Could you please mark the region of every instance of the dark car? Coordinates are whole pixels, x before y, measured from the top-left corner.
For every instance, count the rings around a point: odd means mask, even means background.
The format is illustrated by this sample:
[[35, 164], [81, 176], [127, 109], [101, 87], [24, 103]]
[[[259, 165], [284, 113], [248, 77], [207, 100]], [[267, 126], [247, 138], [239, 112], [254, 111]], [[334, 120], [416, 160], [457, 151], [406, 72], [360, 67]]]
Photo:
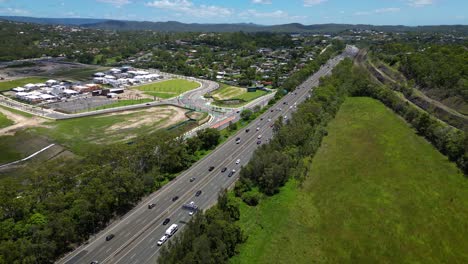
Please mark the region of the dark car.
[[215, 167], [214, 166], [210, 166], [209, 171], [213, 171]]
[[227, 167], [224, 167], [221, 171], [223, 174], [227, 169]]
[[263, 118], [260, 118], [261, 121], [263, 121]]
[[172, 199], [173, 202], [177, 200], [179, 197], [178, 196], [174, 196]]
[[270, 112], [274, 112], [273, 108], [272, 110], [271, 108]]
[[257, 145], [260, 145], [261, 143], [260, 139], [258, 142], [257, 140]]
[[197, 197], [201, 195], [202, 191], [200, 190], [196, 192], [195, 196]]
[[235, 173], [235, 172], [234, 168], [233, 170], [229, 172], [228, 177], [232, 177]]
[[148, 209], [151, 209], [155, 207], [157, 205], [154, 203], [152, 203], [148, 205]]
[[170, 218], [166, 218], [163, 222], [163, 225], [167, 225], [170, 221]]
[[111, 235], [106, 236], [106, 241], [109, 241], [114, 238], [115, 235], [113, 234], [109, 234]]
[[246, 131], [247, 134], [250, 130], [251, 129], [249, 129], [244, 130]]
[[190, 178], [189, 182], [190, 181], [191, 182], [195, 181], [195, 179], [197, 178], [194, 177]]

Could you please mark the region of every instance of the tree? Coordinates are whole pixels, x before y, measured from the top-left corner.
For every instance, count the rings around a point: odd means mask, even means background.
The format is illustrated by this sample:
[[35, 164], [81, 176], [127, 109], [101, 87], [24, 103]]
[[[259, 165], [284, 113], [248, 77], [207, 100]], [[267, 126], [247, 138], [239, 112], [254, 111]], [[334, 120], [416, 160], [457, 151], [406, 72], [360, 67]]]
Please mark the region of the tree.
[[208, 128], [197, 132], [197, 136], [201, 142], [201, 147], [206, 150], [211, 149], [219, 143], [220, 137], [220, 132], [216, 129], [210, 128]]
[[248, 109], [246, 109], [242, 111], [240, 115], [242, 119], [246, 121], [250, 120], [250, 118], [251, 118], [253, 114], [252, 110]]

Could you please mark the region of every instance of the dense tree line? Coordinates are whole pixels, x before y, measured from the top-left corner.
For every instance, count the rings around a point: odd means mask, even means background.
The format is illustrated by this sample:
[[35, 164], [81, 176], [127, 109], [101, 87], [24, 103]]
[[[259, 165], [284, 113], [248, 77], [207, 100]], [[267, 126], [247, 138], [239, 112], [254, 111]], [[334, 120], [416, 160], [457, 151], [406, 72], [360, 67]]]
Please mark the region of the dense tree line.
[[378, 45], [372, 48], [375, 55], [390, 65], [395, 66], [409, 79], [414, 81], [420, 88], [427, 91], [429, 95], [439, 100], [443, 100], [452, 97], [458, 97], [468, 102], [468, 52], [466, 44], [422, 44], [418, 42], [411, 42], [409, 43], [387, 43], [383, 45]]
[[218, 202], [216, 206], [206, 211], [206, 213], [201, 212], [195, 215], [194, 219], [192, 219], [182, 233], [170, 240], [167, 246], [164, 246], [158, 259], [158, 263], [163, 264], [187, 264], [191, 263], [216, 264], [227, 263], [230, 257], [234, 256], [236, 252], [236, 246], [245, 240], [244, 236], [239, 226], [235, 222], [240, 218], [239, 205], [234, 199], [228, 197], [227, 192], [222, 192], [218, 199]]
[[239, 180], [235, 187], [236, 196], [241, 196], [246, 203], [253, 205], [257, 203], [260, 196], [253, 190], [257, 187], [263, 194], [272, 195], [278, 192], [280, 187], [284, 185], [291, 176], [301, 179], [305, 175], [310, 159], [319, 148], [322, 139], [326, 134], [326, 124], [334, 117], [345, 98], [350, 87], [354, 85], [354, 80], [349, 77], [353, 63], [348, 60], [335, 67], [332, 76], [322, 79], [319, 87], [315, 88], [310, 99], [301, 104], [285, 126], [282, 118], [274, 124], [275, 137], [267, 144], [256, 150], [251, 160], [241, 171]]
[[61, 255], [71, 250], [74, 246], [87, 240], [90, 235], [102, 229], [113, 219], [127, 212], [144, 196], [160, 187], [165, 182], [172, 179], [198, 159], [197, 151], [211, 149], [219, 143], [220, 133], [212, 128], [198, 132], [198, 136], [186, 141], [164, 130], [138, 140], [131, 144], [121, 144], [97, 148], [80, 160], [62, 160], [32, 165], [22, 178], [21, 182], [12, 178], [3, 179], [0, 185], [0, 263], [51, 263]]

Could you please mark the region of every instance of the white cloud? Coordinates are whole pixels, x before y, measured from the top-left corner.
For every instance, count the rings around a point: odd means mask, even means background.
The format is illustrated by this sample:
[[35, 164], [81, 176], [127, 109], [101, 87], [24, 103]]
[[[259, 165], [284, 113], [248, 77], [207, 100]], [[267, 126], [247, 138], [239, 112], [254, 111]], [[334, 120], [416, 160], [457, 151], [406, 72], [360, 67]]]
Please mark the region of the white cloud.
[[400, 10], [400, 8], [395, 8], [391, 7], [389, 8], [383, 8], [374, 10], [374, 13], [386, 13], [399, 12]]
[[311, 6], [317, 5], [327, 1], [329, 0], [304, 0], [304, 6], [308, 7]]
[[421, 7], [434, 4], [434, 0], [408, 0], [408, 4], [411, 6], [416, 7]]
[[287, 12], [281, 10], [277, 10], [272, 12], [260, 12], [256, 10], [250, 9], [239, 14], [240, 16], [245, 17], [267, 18], [285, 18], [289, 16]]
[[234, 13], [231, 9], [218, 6], [210, 5], [196, 5], [192, 2], [187, 0], [160, 0], [158, 1], [149, 2], [145, 4], [147, 6], [165, 10], [169, 10], [181, 13], [188, 14], [192, 16], [199, 17], [224, 17], [232, 15]]
[[114, 5], [118, 7], [120, 7], [127, 4], [129, 4], [132, 2], [129, 0], [98, 0], [96, 1], [106, 3]]
[[377, 9], [370, 11], [359, 11], [352, 14], [355, 16], [363, 16], [367, 15], [376, 14], [391, 13], [398, 12], [402, 9], [398, 8], [391, 7], [389, 8], [385, 8]]
[[272, 4], [271, 0], [252, 0], [252, 3], [257, 4]]
[[12, 8], [0, 8], [0, 14], [17, 15], [25, 15], [31, 13], [28, 10]]

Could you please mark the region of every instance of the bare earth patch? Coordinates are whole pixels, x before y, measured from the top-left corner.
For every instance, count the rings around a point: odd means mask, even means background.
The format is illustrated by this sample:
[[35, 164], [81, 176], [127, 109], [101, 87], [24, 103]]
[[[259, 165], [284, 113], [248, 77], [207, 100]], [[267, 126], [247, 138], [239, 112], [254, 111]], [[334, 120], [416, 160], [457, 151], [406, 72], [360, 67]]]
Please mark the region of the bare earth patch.
[[28, 118], [15, 113], [9, 111], [3, 108], [0, 108], [0, 112], [5, 115], [8, 119], [12, 120], [15, 124], [4, 128], [0, 130], [0, 136], [10, 135], [14, 135], [16, 131], [21, 130], [25, 128], [31, 127], [44, 126], [42, 124], [47, 121], [46, 120], [42, 118], [36, 117]]
[[108, 128], [107, 131], [115, 131], [127, 129], [139, 128], [145, 126], [155, 125], [154, 128], [155, 130], [173, 125], [183, 121], [187, 119], [185, 115], [186, 110], [184, 109], [172, 106], [168, 106], [164, 107], [157, 107], [149, 108], [144, 110], [126, 111], [114, 113], [106, 116], [124, 115], [128, 115], [136, 113], [140, 113], [137, 116], [131, 117], [124, 121], [113, 125]]

